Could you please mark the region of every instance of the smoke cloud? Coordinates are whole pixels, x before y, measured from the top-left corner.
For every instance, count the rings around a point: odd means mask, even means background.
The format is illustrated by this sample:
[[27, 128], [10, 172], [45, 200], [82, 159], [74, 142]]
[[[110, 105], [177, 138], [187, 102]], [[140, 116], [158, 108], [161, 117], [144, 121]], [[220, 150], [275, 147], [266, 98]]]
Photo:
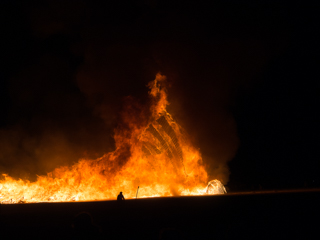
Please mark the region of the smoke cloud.
[[[22, 63], [12, 60], [8, 62], [12, 69], [6, 76], [5, 89], [7, 96], [6, 119], [0, 127], [0, 172], [8, 173], [14, 177], [34, 179], [36, 175], [44, 174], [59, 166], [69, 165], [82, 158], [93, 159], [115, 149], [113, 137], [126, 97], [132, 96], [142, 104], [148, 104], [148, 94], [147, 83], [154, 78], [157, 72], [166, 75], [170, 86], [168, 110], [188, 134], [196, 146], [201, 151], [210, 176], [221, 180], [225, 185], [228, 181], [229, 171], [226, 163], [233, 158], [239, 145], [236, 124], [230, 110], [236, 90], [239, 86], [247, 84], [246, 79], [252, 79], [265, 60], [265, 44], [260, 40], [252, 38], [236, 38], [227, 34], [214, 34], [214, 26], [209, 29], [187, 12], [174, 12], [157, 3], [129, 3], [121, 8], [121, 13], [115, 13], [102, 3], [92, 4], [85, 1], [47, 1], [20, 9], [24, 14], [17, 19], [28, 22], [21, 37], [26, 40], [27, 50], [18, 53], [15, 45], [8, 49], [23, 59]], [[118, 11], [120, 6], [111, 6]]]

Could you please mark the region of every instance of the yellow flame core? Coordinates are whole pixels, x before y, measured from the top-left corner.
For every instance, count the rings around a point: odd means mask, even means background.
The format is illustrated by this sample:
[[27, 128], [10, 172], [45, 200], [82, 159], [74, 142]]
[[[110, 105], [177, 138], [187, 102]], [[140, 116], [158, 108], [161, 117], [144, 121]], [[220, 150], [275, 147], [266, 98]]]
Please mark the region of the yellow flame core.
[[181, 128], [166, 110], [168, 104], [166, 91], [161, 84], [167, 79], [164, 75], [157, 74], [155, 80], [149, 83], [151, 102], [149, 118], [142, 124], [136, 124], [138, 117], [136, 119], [128, 114], [123, 118], [127, 124], [125, 128], [116, 129], [114, 137], [117, 149], [95, 160], [82, 160], [70, 167], [66, 166], [60, 167], [44, 176], [39, 176], [36, 182], [25, 181], [20, 179], [16, 180], [6, 174], [2, 174], [5, 179], [0, 181], [0, 203], [45, 202], [84, 201], [115, 199], [121, 190], [126, 198], [137, 198], [164, 196], [222, 194], [226, 192], [224, 187], [219, 180], [213, 180], [208, 183], [208, 175], [203, 165], [200, 152], [192, 146]]

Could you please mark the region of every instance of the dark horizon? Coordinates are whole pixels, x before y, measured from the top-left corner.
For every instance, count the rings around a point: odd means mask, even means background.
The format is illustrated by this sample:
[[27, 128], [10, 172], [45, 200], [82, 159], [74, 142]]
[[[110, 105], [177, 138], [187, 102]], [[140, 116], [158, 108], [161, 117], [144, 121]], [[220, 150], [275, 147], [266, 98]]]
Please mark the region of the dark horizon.
[[202, 153], [210, 175], [223, 178], [230, 191], [261, 189], [276, 189], [320, 187], [319, 162], [319, 61], [319, 4], [295, 3], [286, 4], [272, 3], [245, 3], [216, 1], [204, 5], [185, 2], [173, 4], [168, 1], [126, 1], [111, 4], [100, 1], [35, 1], [27, 2], [15, 0], [1, 2], [2, 32], [0, 86], [0, 173], [4, 172], [16, 177], [33, 179], [59, 166], [70, 165], [82, 158], [96, 158], [114, 149], [113, 130], [116, 126], [126, 97], [132, 96], [143, 104], [147, 101], [147, 83], [155, 78], [157, 71], [166, 75], [171, 86], [169, 90], [169, 112], [187, 131], [195, 145]]

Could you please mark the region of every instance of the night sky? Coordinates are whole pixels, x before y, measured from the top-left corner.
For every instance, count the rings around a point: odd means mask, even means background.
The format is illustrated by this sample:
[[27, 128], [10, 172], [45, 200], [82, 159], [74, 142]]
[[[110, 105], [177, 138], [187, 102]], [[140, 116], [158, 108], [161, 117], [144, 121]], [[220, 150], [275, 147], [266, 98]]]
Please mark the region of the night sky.
[[81, 158], [96, 158], [107, 152], [114, 150], [113, 131], [119, 121], [119, 115], [128, 96], [131, 96], [142, 104], [148, 100], [146, 84], [155, 78], [157, 71], [166, 75], [170, 84], [169, 93], [169, 110], [177, 121], [187, 130], [195, 146], [200, 149], [211, 176], [221, 178], [230, 190], [320, 187], [319, 165], [319, 62], [320, 51], [319, 44], [319, 4], [303, 4], [298, 1], [288, 4], [254, 2], [216, 1], [202, 5], [184, 1], [127, 1], [116, 1], [112, 5], [107, 1], [65, 0], [21, 1], [14, 0], [0, 2], [1, 33], [0, 110], [0, 172], [31, 180], [59, 166], [72, 164]]

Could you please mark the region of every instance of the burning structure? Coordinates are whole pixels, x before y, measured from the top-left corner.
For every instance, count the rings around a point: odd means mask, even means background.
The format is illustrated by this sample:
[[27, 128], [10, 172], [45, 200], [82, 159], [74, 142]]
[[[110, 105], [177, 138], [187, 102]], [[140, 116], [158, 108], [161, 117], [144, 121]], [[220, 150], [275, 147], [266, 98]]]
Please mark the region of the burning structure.
[[65, 166], [57, 168], [45, 176], [39, 176], [36, 182], [21, 179], [16, 180], [3, 173], [4, 180], [0, 180], [0, 203], [43, 202], [82, 201], [115, 199], [120, 190], [125, 193], [126, 198], [135, 198], [136, 190], [139, 185], [139, 197], [174, 196], [187, 195], [222, 194], [227, 192], [219, 180], [209, 181], [207, 172], [202, 162], [201, 154], [192, 145], [183, 129], [177, 124], [166, 110], [168, 104], [166, 90], [163, 84], [166, 79], [163, 75], [157, 74], [156, 79], [149, 83], [150, 105], [146, 108], [129, 104], [126, 110], [122, 115], [123, 123], [116, 128], [114, 137], [116, 150], [94, 160], [82, 159], [71, 167]]

